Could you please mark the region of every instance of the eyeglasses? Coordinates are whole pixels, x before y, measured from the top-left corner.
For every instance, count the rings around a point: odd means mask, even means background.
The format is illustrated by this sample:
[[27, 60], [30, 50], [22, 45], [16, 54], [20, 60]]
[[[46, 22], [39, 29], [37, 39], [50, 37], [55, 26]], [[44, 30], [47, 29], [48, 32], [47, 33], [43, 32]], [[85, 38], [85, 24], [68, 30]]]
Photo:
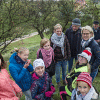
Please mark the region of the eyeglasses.
[[91, 33], [81, 33], [84, 35], [89, 35]]
[[79, 59], [85, 60], [86, 58], [82, 56], [78, 56], [78, 60]]

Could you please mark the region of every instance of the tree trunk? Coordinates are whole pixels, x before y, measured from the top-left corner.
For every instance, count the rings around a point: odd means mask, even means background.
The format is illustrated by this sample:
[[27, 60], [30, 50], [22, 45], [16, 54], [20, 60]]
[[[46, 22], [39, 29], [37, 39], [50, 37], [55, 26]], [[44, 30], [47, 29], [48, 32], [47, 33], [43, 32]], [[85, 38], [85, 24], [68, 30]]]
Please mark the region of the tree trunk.
[[63, 32], [66, 31], [66, 26], [68, 23], [68, 21], [67, 21], [63, 28], [62, 32], [63, 30]]
[[42, 40], [44, 37], [43, 32], [39, 32], [39, 34]]

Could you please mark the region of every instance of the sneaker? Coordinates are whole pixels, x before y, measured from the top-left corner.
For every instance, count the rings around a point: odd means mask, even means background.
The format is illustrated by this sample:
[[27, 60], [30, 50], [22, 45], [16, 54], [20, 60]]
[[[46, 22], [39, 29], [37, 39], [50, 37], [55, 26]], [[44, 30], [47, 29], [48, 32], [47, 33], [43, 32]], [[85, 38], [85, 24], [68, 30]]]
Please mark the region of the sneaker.
[[61, 85], [59, 81], [57, 84], [59, 89]]

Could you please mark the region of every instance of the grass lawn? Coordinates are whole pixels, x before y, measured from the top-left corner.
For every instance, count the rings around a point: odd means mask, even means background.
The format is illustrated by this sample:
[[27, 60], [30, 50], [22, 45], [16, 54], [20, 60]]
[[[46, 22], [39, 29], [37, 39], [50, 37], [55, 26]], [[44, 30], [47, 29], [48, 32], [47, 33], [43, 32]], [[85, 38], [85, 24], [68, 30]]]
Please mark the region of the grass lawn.
[[[17, 48], [21, 47], [25, 47], [29, 48], [30, 53], [29, 54], [29, 59], [31, 59], [32, 63], [36, 58], [36, 53], [39, 48], [39, 44], [41, 39], [39, 35], [36, 35], [34, 36], [23, 40], [23, 44], [22, 41], [20, 41], [12, 43], [6, 48], [7, 51], [4, 55], [3, 53], [4, 58], [6, 61], [9, 61], [9, 57], [10, 59], [11, 53], [10, 52], [15, 49], [14, 48], [14, 47]], [[57, 86], [55, 76], [53, 76], [52, 81], [55, 86], [56, 90], [55, 94], [53, 96], [54, 100], [60, 100], [59, 90]], [[94, 79], [93, 86], [95, 86], [98, 91], [100, 92], [100, 72], [97, 77]], [[20, 100], [25, 100], [25, 96], [23, 95]], [[49, 38], [50, 36], [51, 35], [47, 36], [45, 35], [46, 38]], [[9, 66], [9, 62], [8, 62], [8, 66]], [[9, 71], [7, 67], [8, 73]], [[60, 77], [62, 77], [61, 74]], [[67, 99], [70, 100], [70, 98]], [[62, 80], [61, 83], [62, 85]]]

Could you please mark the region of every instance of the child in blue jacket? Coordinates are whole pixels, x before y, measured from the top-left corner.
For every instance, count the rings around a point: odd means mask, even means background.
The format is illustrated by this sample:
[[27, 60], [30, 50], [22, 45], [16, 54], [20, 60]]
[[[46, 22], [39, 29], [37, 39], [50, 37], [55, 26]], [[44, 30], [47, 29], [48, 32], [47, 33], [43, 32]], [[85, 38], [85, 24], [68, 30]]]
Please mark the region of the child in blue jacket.
[[25, 95], [26, 100], [32, 100], [31, 95], [30, 89], [31, 85], [31, 76], [30, 72], [34, 71], [33, 70], [33, 67], [30, 63], [32, 62], [30, 60], [26, 60], [28, 59], [29, 51], [27, 48], [23, 47], [22, 47], [17, 50], [16, 51], [16, 52], [11, 55], [9, 62], [10, 62], [9, 69], [11, 75], [15, 81], [19, 86], [22, 90]]

